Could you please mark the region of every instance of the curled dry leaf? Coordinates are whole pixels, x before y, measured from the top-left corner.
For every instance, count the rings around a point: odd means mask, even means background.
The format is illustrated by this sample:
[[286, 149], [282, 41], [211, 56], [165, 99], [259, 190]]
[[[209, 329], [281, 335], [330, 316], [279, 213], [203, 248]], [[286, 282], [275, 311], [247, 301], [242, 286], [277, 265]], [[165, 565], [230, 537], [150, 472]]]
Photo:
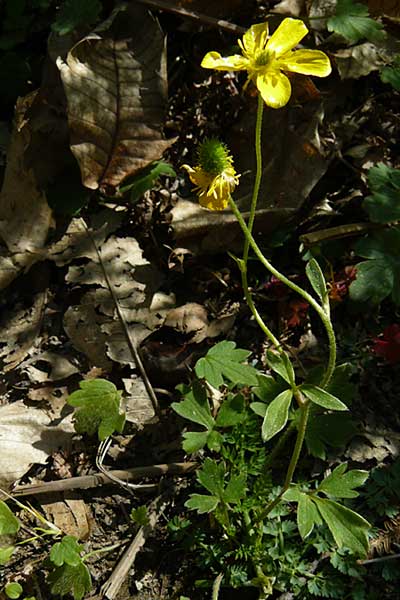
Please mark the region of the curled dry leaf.
[[127, 176], [134, 174], [154, 160], [159, 158], [171, 142], [163, 140], [162, 127], [167, 96], [165, 39], [158, 25], [145, 8], [132, 4], [117, 11], [113, 19], [79, 42], [70, 50], [64, 62], [60, 56], [57, 61], [68, 102], [68, 117], [71, 140], [71, 149], [79, 164], [83, 183], [87, 188], [107, 190], [114, 188]]
[[6, 487], [24, 475], [33, 463], [45, 463], [50, 454], [59, 448], [68, 446], [73, 434], [73, 427], [71, 421], [63, 421], [56, 426], [50, 426], [50, 418], [44, 411], [26, 406], [21, 400], [0, 407], [0, 487]]

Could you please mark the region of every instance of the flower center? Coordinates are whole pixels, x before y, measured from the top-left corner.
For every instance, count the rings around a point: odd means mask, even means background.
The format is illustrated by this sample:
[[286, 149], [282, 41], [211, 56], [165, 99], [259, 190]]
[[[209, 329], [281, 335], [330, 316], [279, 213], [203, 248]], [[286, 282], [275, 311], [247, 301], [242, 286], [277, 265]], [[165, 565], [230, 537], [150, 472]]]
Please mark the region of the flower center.
[[268, 50], [266, 49], [262, 51], [255, 57], [255, 62], [254, 60], [255, 67], [264, 67], [271, 63], [275, 55]]
[[231, 167], [232, 163], [232, 159], [225, 145], [217, 139], [206, 139], [200, 146], [198, 150], [198, 162], [202, 169], [208, 173], [214, 175], [219, 175], [223, 173], [225, 169]]

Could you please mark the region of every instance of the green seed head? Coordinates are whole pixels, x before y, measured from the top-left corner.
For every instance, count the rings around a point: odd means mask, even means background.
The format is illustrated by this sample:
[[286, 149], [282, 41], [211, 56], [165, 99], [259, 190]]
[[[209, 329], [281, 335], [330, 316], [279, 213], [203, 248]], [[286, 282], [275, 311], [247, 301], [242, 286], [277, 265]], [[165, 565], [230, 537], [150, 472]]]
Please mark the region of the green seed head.
[[205, 139], [200, 145], [198, 149], [198, 163], [203, 170], [213, 175], [219, 175], [226, 169], [232, 165], [232, 159], [226, 146], [216, 138], [211, 138], [209, 139]]

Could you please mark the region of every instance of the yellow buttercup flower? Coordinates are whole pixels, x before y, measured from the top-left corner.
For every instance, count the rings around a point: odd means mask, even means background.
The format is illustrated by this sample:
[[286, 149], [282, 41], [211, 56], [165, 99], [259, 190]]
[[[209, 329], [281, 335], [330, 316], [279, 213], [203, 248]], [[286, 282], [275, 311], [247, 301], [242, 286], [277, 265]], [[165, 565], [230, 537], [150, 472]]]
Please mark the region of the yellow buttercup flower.
[[200, 205], [211, 210], [219, 211], [225, 209], [229, 203], [229, 199], [235, 188], [238, 184], [240, 175], [237, 174], [233, 165], [233, 160], [224, 144], [217, 140], [213, 139], [207, 139], [200, 146], [198, 152], [198, 164], [194, 167], [187, 165], [181, 165], [188, 172], [190, 180], [197, 186], [194, 189], [198, 195]]
[[331, 72], [331, 66], [328, 56], [320, 50], [292, 50], [309, 31], [303, 21], [286, 17], [268, 40], [268, 22], [253, 25], [244, 35], [242, 40], [238, 40], [243, 55], [235, 55], [223, 57], [217, 52], [208, 52], [200, 65], [204, 68], [233, 71], [248, 70], [248, 77], [257, 87], [265, 103], [272, 108], [280, 108], [287, 104], [291, 95], [291, 84], [284, 72], [291, 72], [320, 77], [328, 76]]

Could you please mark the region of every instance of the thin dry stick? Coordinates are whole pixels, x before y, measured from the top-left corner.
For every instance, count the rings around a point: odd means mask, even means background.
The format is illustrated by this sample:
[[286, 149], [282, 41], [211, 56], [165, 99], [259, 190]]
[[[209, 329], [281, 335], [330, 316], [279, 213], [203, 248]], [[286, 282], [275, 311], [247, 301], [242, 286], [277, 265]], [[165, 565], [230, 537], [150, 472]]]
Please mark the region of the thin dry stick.
[[[134, 481], [144, 477], [151, 478], [157, 478], [166, 475], [174, 475], [183, 476], [192, 472], [199, 466], [196, 462], [186, 462], [182, 463], [176, 463], [152, 465], [143, 467], [137, 467], [127, 470], [112, 470], [105, 473], [98, 473], [94, 475], [75, 477], [63, 480], [17, 486], [12, 492], [12, 496], [23, 496], [59, 492], [64, 492], [75, 489], [86, 489], [108, 485], [112, 482], [111, 475], [123, 481]], [[146, 484], [140, 488], [145, 490], [157, 486], [158, 489], [158, 484]]]
[[185, 9], [161, 0], [135, 0], [138, 2], [160, 10], [168, 12], [197, 22], [201, 24], [205, 24], [215, 28], [225, 29], [225, 30], [242, 36], [246, 31], [246, 29], [221, 19], [216, 19], [212, 17]]
[[121, 586], [130, 571], [138, 553], [145, 543], [147, 537], [154, 528], [160, 516], [167, 505], [167, 501], [171, 494], [171, 489], [169, 491], [156, 499], [151, 504], [148, 510], [149, 520], [149, 524], [145, 526], [140, 527], [135, 537], [125, 552], [106, 583], [101, 587], [100, 594], [100, 598], [106, 598], [109, 600], [114, 600], [117, 596]]
[[119, 320], [121, 324], [126, 341], [135, 363], [142, 377], [154, 409], [156, 414], [160, 415], [160, 411], [157, 397], [149, 380], [139, 353], [135, 343], [130, 333], [129, 329], [123, 316], [119, 301], [109, 278], [102, 259], [101, 254], [98, 248], [95, 240], [88, 226], [83, 218], [80, 219], [86, 232], [96, 252], [103, 275], [107, 286], [109, 290], [115, 306]]

